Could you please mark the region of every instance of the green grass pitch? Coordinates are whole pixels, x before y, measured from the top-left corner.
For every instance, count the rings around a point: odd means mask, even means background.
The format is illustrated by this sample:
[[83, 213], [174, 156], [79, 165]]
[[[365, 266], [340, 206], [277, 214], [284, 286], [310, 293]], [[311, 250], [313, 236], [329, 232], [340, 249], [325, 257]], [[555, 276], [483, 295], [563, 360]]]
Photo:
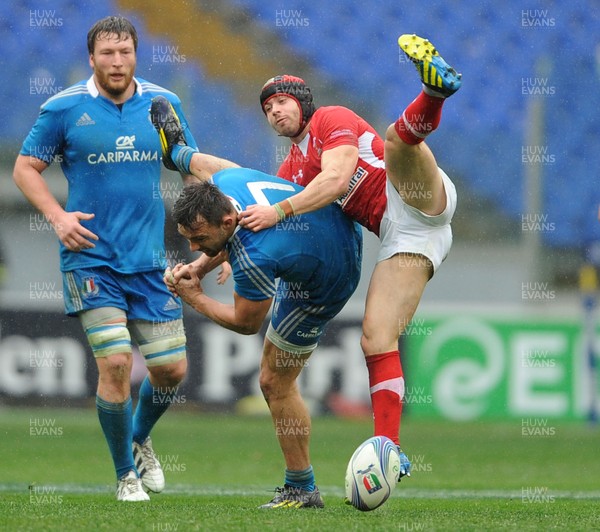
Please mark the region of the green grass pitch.
[[153, 431], [154, 447], [163, 464], [168, 485], [163, 494], [152, 495], [150, 504], [118, 503], [114, 497], [114, 476], [109, 455], [94, 410], [68, 409], [61, 410], [0, 408], [0, 437], [2, 456], [0, 467], [0, 530], [136, 530], [159, 531], [215, 530], [362, 530], [587, 530], [600, 528], [600, 461], [598, 457], [599, 430], [580, 424], [547, 423], [544, 430], [523, 430], [522, 420], [500, 423], [460, 423], [416, 421], [407, 416], [403, 424], [403, 447], [413, 462], [413, 476], [401, 482], [387, 503], [373, 512], [363, 513], [343, 504], [343, 486], [346, 463], [356, 446], [371, 435], [371, 421], [320, 417], [313, 420], [312, 459], [326, 506], [323, 510], [266, 511], [255, 508], [270, 499], [273, 488], [282, 483], [283, 465], [270, 419], [200, 413], [173, 407]]

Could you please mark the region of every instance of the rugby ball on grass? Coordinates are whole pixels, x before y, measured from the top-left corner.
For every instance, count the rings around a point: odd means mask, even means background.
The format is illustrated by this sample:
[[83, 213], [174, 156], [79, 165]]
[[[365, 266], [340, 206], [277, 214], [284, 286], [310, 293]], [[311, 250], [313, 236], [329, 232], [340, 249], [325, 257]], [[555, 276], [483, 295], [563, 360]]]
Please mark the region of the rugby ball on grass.
[[389, 497], [397, 485], [400, 468], [400, 457], [396, 446], [391, 439], [384, 436], [376, 436], [368, 439], [359, 446], [353, 454], [347, 466], [345, 481], [345, 491], [347, 502], [359, 510], [364, 511], [371, 511], [382, 505]]

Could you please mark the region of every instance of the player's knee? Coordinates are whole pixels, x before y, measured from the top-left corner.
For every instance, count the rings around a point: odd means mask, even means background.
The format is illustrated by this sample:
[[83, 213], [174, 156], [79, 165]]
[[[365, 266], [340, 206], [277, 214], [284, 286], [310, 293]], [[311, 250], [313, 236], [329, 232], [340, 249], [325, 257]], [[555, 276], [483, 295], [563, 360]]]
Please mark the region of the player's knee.
[[183, 359], [178, 363], [176, 364], [169, 370], [167, 378], [171, 381], [171, 386], [177, 385], [183, 381], [186, 375], [187, 371], [187, 359]]
[[367, 316], [363, 321], [362, 328], [362, 333], [360, 342], [361, 348], [365, 356], [368, 356], [382, 351], [377, 351], [378, 347], [377, 344], [381, 337], [378, 338], [376, 326]]
[[369, 341], [365, 334], [363, 333], [360, 340], [360, 345], [364, 355], [367, 356], [369, 353], [370, 342]]
[[363, 325], [363, 333], [361, 337], [360, 344], [364, 355], [367, 356], [383, 353], [395, 350], [398, 348], [398, 343], [399, 333], [382, 330], [377, 331], [375, 327], [371, 327], [370, 324], [365, 322]]
[[259, 385], [262, 393], [266, 401], [268, 402], [273, 390], [276, 377], [268, 368], [262, 367], [259, 376]]
[[149, 366], [148, 369], [157, 385], [161, 387], [174, 387], [180, 384], [185, 378], [187, 371], [187, 360], [183, 359], [176, 363], [160, 366]]
[[368, 356], [388, 351], [388, 349], [384, 348], [381, 341], [371, 338], [363, 334], [361, 337], [360, 345], [364, 355]]
[[116, 384], [129, 381], [130, 374], [132, 366], [132, 355], [125, 353], [120, 353], [104, 357], [100, 360], [98, 360], [98, 366], [101, 379]]
[[281, 374], [267, 367], [262, 366], [259, 376], [259, 385], [262, 393], [267, 403], [268, 401], [281, 398], [284, 393], [285, 383], [284, 385], [284, 380]]

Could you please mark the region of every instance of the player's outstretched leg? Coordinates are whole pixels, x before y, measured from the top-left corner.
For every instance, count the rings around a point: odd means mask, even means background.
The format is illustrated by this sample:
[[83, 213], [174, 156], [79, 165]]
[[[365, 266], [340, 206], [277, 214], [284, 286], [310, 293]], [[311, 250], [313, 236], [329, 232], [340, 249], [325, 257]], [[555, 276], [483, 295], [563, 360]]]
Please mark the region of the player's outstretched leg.
[[[394, 125], [395, 132], [406, 145], [415, 145], [424, 141], [427, 136], [437, 129], [441, 118], [443, 104], [448, 97], [452, 95], [462, 86], [462, 75], [444, 61], [433, 44], [426, 39], [413, 35], [401, 35], [398, 40], [399, 46], [418, 71], [423, 85], [423, 91], [408, 106]], [[394, 140], [393, 128], [386, 135], [386, 140]], [[394, 159], [390, 160], [392, 173], [394, 175], [395, 163]], [[406, 154], [400, 154], [404, 160]]]
[[404, 53], [416, 67], [422, 81], [422, 91], [405, 109], [395, 123], [391, 124], [386, 132], [385, 141], [385, 159], [388, 178], [406, 203], [430, 215], [440, 214], [446, 206], [446, 194], [435, 157], [423, 141], [437, 129], [441, 119], [443, 106], [447, 98], [455, 93], [462, 85], [462, 76], [441, 57], [433, 44], [426, 39], [415, 35], [402, 35], [398, 40], [399, 45]]
[[153, 449], [151, 438], [148, 436], [142, 444], [133, 441], [133, 455], [136, 467], [139, 473], [143, 486], [146, 490], [158, 493], [164, 489], [165, 483], [165, 478], [159, 461]]
[[172, 105], [166, 97], [158, 96], [152, 99], [150, 110], [150, 117], [153, 124], [159, 135], [161, 145], [163, 165], [170, 170], [177, 170], [183, 173], [190, 174], [189, 165], [192, 155], [197, 151], [187, 146], [184, 131], [179, 119]]
[[462, 75], [447, 63], [439, 54], [435, 46], [428, 40], [414, 34], [410, 35], [406, 34], [399, 37], [398, 42], [400, 47], [406, 55], [415, 65], [423, 83], [426, 87], [444, 97], [448, 97], [455, 93], [460, 87], [462, 82]]

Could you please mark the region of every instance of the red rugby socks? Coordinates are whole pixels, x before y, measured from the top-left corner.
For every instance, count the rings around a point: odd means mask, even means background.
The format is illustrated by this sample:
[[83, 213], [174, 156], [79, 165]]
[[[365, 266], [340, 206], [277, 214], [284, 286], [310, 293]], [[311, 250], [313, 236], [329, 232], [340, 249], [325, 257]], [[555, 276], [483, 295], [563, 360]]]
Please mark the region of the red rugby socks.
[[369, 374], [369, 382], [374, 420], [374, 435], [388, 437], [398, 445], [399, 441], [400, 420], [402, 411], [402, 401], [404, 394], [404, 381], [399, 352], [398, 350], [366, 357], [366, 361]]

